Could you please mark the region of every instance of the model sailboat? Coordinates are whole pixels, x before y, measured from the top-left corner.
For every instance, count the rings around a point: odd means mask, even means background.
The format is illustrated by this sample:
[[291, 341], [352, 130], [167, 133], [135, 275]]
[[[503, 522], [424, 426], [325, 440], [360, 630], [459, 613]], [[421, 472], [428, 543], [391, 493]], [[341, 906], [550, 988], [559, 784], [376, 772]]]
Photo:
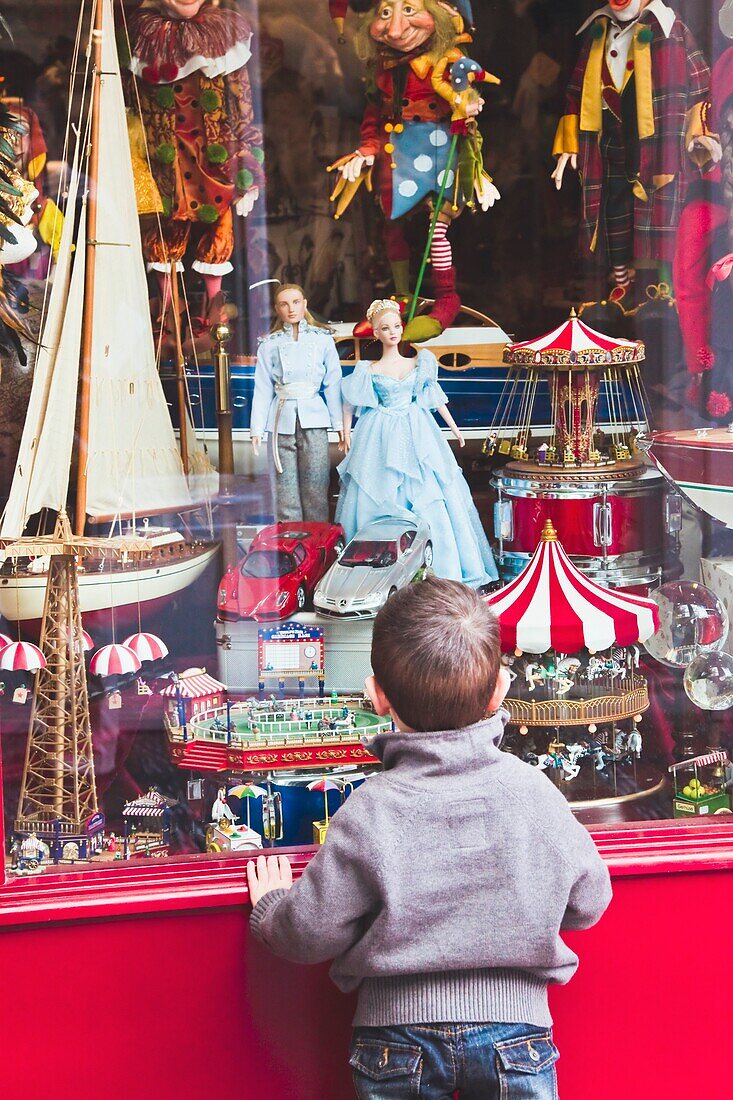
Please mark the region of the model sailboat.
[[[114, 33], [112, 0], [96, 0], [92, 5], [92, 66], [89, 102], [80, 119], [59, 256], [42, 333], [30, 400], [9, 499], [0, 525], [0, 560], [9, 541], [21, 538], [31, 517], [63, 511], [70, 496], [75, 508], [77, 536], [81, 537], [88, 522], [110, 535], [99, 540], [99, 564], [87, 550], [79, 582], [81, 613], [137, 610], [174, 596], [196, 580], [218, 551], [216, 542], [188, 539], [169, 527], [151, 525], [150, 516], [170, 516], [195, 508], [202, 500], [192, 485], [204, 482], [196, 454], [186, 456], [193, 482], [187, 481], [158, 374], [127, 132], [125, 107]], [[0, 578], [0, 613], [9, 621], [41, 620], [48, 564], [44, 535], [27, 545], [38, 553], [24, 560], [8, 554]], [[132, 538], [149, 546], [149, 554], [110, 554], [116, 540], [123, 544]], [[83, 173], [85, 184], [80, 217], [75, 217]]]

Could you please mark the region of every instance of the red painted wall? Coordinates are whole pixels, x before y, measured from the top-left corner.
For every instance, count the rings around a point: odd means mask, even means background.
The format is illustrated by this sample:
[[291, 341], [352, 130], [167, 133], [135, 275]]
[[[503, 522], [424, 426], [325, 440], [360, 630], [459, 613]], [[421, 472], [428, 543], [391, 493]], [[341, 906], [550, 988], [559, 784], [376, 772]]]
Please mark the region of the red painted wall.
[[[215, 1096], [276, 1100], [345, 1100], [352, 1095], [346, 1057], [352, 1003], [329, 984], [326, 968], [295, 967], [273, 958], [250, 938], [241, 880], [232, 889], [232, 906], [156, 913], [136, 917], [92, 918], [56, 924], [10, 925], [0, 929], [0, 1095], [5, 1100], [160, 1100]], [[689, 1096], [724, 1096], [729, 1088], [724, 1053], [729, 1047], [731, 1014], [726, 956], [733, 899], [733, 872], [720, 867], [722, 848], [708, 870], [676, 870], [635, 874], [616, 852], [613, 905], [596, 929], [567, 937], [581, 957], [581, 968], [569, 987], [553, 990], [552, 1004], [561, 1056], [559, 1071], [562, 1100], [688, 1100]]]

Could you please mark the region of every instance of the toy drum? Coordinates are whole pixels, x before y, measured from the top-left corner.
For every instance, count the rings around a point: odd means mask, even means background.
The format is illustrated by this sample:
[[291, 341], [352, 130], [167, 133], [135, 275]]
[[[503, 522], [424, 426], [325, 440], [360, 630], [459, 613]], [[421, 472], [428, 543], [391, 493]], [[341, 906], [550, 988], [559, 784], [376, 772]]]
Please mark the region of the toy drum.
[[[333, 816], [355, 787], [363, 783], [366, 777], [364, 772], [342, 772], [323, 775], [317, 772], [276, 773], [267, 788], [272, 791], [263, 801], [264, 823], [263, 821], [265, 847], [274, 845], [281, 847], [313, 844], [315, 821], [324, 821], [326, 804], [329, 818]], [[331, 790], [309, 789], [309, 785], [320, 780], [333, 781], [335, 785]], [[253, 815], [252, 826], [257, 828]]]
[[645, 593], [682, 573], [679, 559], [680, 499], [667, 489], [665, 480], [654, 470], [640, 465], [616, 464], [603, 469], [545, 470], [529, 463], [513, 462], [496, 472], [491, 483], [498, 495], [494, 508], [494, 528], [498, 549], [497, 565], [502, 579], [508, 583], [523, 570], [539, 543], [545, 520], [551, 519], [563, 547], [578, 568], [601, 585]]

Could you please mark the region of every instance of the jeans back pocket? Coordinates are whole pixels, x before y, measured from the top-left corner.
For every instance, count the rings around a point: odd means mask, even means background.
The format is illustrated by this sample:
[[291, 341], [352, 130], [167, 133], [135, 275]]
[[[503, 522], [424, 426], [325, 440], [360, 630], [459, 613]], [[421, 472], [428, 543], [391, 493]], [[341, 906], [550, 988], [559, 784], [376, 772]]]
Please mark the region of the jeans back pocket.
[[412, 1045], [375, 1040], [358, 1039], [353, 1043], [350, 1064], [353, 1069], [375, 1081], [384, 1081], [401, 1077], [412, 1077], [419, 1071], [422, 1055], [420, 1048]]
[[557, 1086], [555, 1066], [559, 1053], [548, 1032], [495, 1043], [501, 1097], [513, 1100], [557, 1100]]

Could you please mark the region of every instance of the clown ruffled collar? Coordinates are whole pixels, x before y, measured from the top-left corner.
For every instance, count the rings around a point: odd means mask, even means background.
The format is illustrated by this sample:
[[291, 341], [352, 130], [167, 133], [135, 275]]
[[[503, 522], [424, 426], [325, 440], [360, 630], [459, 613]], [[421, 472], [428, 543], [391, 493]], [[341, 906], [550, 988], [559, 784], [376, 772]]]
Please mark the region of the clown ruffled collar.
[[129, 67], [134, 74], [149, 84], [171, 83], [199, 70], [209, 78], [228, 74], [245, 65], [251, 57], [250, 45], [252, 30], [248, 20], [238, 13], [229, 10], [223, 11], [205, 7], [193, 18], [186, 20], [172, 19], [155, 10], [141, 9], [132, 22], [131, 31], [134, 47]]

